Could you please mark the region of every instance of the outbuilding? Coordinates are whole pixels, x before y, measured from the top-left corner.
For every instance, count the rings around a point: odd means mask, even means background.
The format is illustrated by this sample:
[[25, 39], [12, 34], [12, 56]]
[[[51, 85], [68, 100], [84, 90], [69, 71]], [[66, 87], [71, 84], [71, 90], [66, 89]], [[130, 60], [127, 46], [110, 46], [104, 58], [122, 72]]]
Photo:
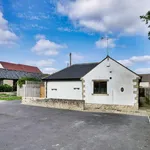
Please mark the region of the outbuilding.
[[39, 69], [40, 68], [34, 67], [36, 66], [31, 66], [20, 64], [15, 64], [13, 63], [0, 61], [0, 85], [8, 84], [8, 85], [12, 86], [15, 91], [17, 90], [16, 87], [17, 89], [17, 84], [16, 84], [18, 80], [19, 79], [23, 77], [29, 77], [39, 79], [41, 79], [43, 74], [42, 73]]
[[122, 109], [132, 109], [136, 110], [139, 106], [139, 82], [140, 76], [134, 72], [124, 66], [112, 58], [108, 56], [100, 62], [95, 63], [75, 64], [62, 70], [51, 75], [45, 78], [44, 79], [46, 88], [46, 92], [47, 98], [58, 99], [83, 100], [85, 101], [87, 107], [101, 108]]

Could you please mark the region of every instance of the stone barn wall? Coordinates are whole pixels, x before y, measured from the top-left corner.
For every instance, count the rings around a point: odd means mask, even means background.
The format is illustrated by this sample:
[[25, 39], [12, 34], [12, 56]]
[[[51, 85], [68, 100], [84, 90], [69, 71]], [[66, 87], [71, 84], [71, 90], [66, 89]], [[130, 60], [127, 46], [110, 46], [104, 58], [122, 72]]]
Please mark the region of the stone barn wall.
[[84, 110], [85, 106], [85, 101], [83, 100], [75, 100], [59, 99], [44, 99], [29, 97], [23, 97], [22, 100], [22, 104], [37, 106], [52, 108], [66, 109], [73, 110]]

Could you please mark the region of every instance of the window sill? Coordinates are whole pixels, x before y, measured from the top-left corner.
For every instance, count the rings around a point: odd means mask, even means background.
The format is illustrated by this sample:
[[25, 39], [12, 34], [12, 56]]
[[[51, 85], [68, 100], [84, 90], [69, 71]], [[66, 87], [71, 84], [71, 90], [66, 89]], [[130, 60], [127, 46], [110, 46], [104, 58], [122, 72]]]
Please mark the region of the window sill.
[[109, 96], [109, 94], [94, 94], [94, 93], [91, 95], [103, 96]]

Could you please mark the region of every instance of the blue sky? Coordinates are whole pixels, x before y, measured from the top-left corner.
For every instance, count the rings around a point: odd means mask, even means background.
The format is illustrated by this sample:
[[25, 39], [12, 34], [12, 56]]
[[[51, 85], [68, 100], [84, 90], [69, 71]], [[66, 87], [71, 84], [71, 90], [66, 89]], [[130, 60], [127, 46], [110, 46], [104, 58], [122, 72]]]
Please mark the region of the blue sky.
[[72, 52], [73, 56], [73, 63], [94, 62], [101, 61], [106, 55], [106, 40], [101, 40], [101, 37], [108, 36], [109, 38], [108, 43], [109, 51], [109, 55], [134, 71], [138, 73], [150, 73], [150, 41], [147, 36], [148, 28], [139, 18], [139, 16], [144, 14], [149, 10], [150, 6], [149, 0], [133, 0], [131, 4], [131, 0], [124, 0], [121, 4], [119, 0], [59, 0], [5, 0], [0, 0], [0, 52], [1, 50], [0, 60], [18, 63], [38, 66], [44, 73], [51, 73], [66, 67], [69, 59], [69, 53]]

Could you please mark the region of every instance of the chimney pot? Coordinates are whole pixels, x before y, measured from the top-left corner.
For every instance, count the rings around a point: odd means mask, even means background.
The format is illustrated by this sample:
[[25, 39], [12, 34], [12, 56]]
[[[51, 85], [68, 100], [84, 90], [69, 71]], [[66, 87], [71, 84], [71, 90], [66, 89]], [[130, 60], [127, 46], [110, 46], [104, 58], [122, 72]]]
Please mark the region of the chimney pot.
[[72, 64], [72, 54], [70, 52], [69, 57], [70, 55], [70, 67]]

